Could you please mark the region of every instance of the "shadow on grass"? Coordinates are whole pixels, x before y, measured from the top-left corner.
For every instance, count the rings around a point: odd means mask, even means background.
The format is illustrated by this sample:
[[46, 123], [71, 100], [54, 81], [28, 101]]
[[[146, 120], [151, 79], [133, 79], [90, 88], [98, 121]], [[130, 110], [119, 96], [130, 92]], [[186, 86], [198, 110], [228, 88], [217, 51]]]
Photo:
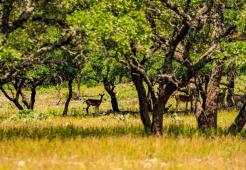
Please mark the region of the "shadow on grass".
[[[33, 127], [12, 128], [4, 129], [0, 129], [0, 140], [9, 139], [20, 138], [43, 139], [49, 139], [51, 140], [55, 138], [60, 138], [62, 139], [79, 137], [83, 138], [90, 137], [108, 137], [112, 136], [117, 137], [127, 135], [136, 136], [140, 137], [147, 136], [141, 127], [130, 126], [122, 127], [114, 127], [92, 128], [86, 128], [78, 127], [71, 125], [61, 126], [51, 127], [53, 126], [43, 128]], [[205, 133], [198, 129], [187, 125], [171, 125], [169, 126], [164, 126], [163, 130], [163, 134], [168, 136], [177, 137], [192, 137], [196, 135], [207, 137], [225, 136], [228, 133], [222, 129], [213, 130]], [[244, 130], [238, 135], [246, 139], [246, 130]]]

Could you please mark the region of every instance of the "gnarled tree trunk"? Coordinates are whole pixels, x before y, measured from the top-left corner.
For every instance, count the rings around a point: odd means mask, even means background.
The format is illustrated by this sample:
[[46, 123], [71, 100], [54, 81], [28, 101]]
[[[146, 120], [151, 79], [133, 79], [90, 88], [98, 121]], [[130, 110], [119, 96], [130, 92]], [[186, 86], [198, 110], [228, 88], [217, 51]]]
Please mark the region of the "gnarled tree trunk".
[[36, 87], [34, 84], [31, 89], [31, 95], [30, 100], [29, 107], [32, 111], [34, 108], [34, 107], [36, 96]]
[[81, 98], [81, 78], [78, 78], [77, 81], [77, 96], [76, 96], [79, 101]]
[[150, 133], [151, 129], [151, 123], [149, 115], [148, 103], [148, 99], [147, 97], [145, 88], [143, 83], [143, 79], [140, 75], [133, 72], [132, 73], [132, 80], [136, 88], [138, 95], [139, 102], [140, 114], [142, 122], [144, 126], [145, 131], [146, 133]]
[[112, 108], [114, 112], [120, 112], [119, 105], [118, 107], [118, 102], [116, 97], [116, 93], [114, 92], [115, 86], [113, 82], [109, 82], [107, 78], [104, 78], [103, 81], [104, 87], [108, 94], [110, 95]]
[[231, 69], [228, 74], [228, 87], [227, 102], [227, 106], [229, 107], [233, 107], [234, 105], [234, 98], [233, 100], [234, 94], [235, 78], [235, 69], [234, 65], [235, 67], [234, 63], [231, 67]]
[[206, 101], [206, 108], [204, 114], [206, 119], [206, 123], [205, 127], [206, 129], [217, 128], [217, 113], [218, 101], [218, 97], [220, 92], [220, 88], [219, 86], [221, 79], [222, 74], [224, 66], [224, 64], [218, 60], [214, 62], [212, 73], [210, 80], [208, 84], [207, 94]]
[[72, 88], [72, 84], [73, 80], [69, 80], [68, 83], [68, 92], [69, 92], [66, 100], [63, 112], [63, 114], [61, 115], [66, 116], [68, 112], [69, 104], [72, 98], [72, 92], [73, 92]]
[[173, 92], [177, 90], [176, 86], [174, 84], [170, 83], [170, 84], [168, 83], [164, 89], [162, 84], [159, 88], [159, 93], [158, 98], [154, 104], [153, 109], [153, 117], [151, 129], [153, 134], [158, 135], [162, 135], [163, 123], [163, 115], [165, 111], [165, 107], [168, 100], [173, 93]]
[[239, 115], [237, 116], [234, 122], [229, 128], [229, 132], [232, 133], [236, 133], [241, 132], [241, 131], [245, 125], [246, 123], [246, 102], [245, 102], [241, 110], [240, 111]]
[[[24, 110], [24, 107], [20, 104], [19, 99], [19, 95], [20, 97], [22, 85], [20, 84], [19, 83], [18, 88], [15, 84], [14, 86], [16, 91], [16, 94], [12, 94], [13, 96], [14, 97], [10, 97], [10, 96], [2, 86], [0, 86], [0, 89], [6, 98], [14, 104], [18, 109], [19, 110]], [[12, 90], [11, 92], [13, 93]]]

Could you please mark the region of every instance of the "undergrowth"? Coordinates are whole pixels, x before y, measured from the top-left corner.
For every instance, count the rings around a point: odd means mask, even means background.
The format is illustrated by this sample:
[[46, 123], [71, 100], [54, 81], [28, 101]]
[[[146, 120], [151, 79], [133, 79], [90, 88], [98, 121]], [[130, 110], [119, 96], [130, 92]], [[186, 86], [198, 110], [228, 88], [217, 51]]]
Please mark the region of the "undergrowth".
[[22, 110], [24, 111], [19, 111], [14, 113], [6, 120], [9, 121], [22, 121], [26, 122], [33, 121], [37, 121], [48, 120], [46, 119], [51, 118], [52, 115], [50, 114], [45, 113], [37, 112], [30, 110]]
[[[32, 126], [14, 127], [5, 129], [0, 127], [0, 140], [15, 138], [21, 138], [42, 139], [42, 138], [49, 139], [60, 138], [64, 139], [67, 138], [71, 138], [82, 137], [80, 138], [93, 137], [122, 136], [126, 135], [137, 136], [141, 137], [142, 136], [152, 136], [150, 135], [146, 135], [142, 127], [134, 126], [116, 127], [118, 126], [112, 127], [99, 127], [85, 128], [76, 126], [68, 123], [61, 126], [54, 126], [44, 127]], [[168, 126], [164, 126], [163, 131], [163, 136], [180, 137], [189, 137], [191, 138], [197, 136], [202, 136], [206, 138], [225, 136], [228, 136], [227, 130], [219, 128], [219, 129], [209, 131], [205, 132], [196, 128], [192, 127], [188, 125], [177, 124], [173, 124]], [[243, 138], [246, 138], [246, 132], [245, 130], [237, 135]]]

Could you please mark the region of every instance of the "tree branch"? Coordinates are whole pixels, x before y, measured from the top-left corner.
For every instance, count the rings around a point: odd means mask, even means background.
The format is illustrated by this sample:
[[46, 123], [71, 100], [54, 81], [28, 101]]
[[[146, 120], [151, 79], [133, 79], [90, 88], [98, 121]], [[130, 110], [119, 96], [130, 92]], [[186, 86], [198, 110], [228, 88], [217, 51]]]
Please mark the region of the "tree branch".
[[179, 10], [177, 5], [176, 4], [172, 4], [167, 0], [161, 0], [162, 3], [169, 9], [175, 12], [178, 16], [182, 17], [184, 21], [188, 23], [191, 19], [190, 16], [186, 15], [187, 14], [183, 11], [181, 11]]
[[35, 8], [32, 5], [32, 0], [26, 0], [27, 4], [26, 2], [26, 7], [21, 14], [18, 19], [14, 21], [10, 30], [11, 31], [13, 31], [20, 27], [29, 19], [33, 12]]

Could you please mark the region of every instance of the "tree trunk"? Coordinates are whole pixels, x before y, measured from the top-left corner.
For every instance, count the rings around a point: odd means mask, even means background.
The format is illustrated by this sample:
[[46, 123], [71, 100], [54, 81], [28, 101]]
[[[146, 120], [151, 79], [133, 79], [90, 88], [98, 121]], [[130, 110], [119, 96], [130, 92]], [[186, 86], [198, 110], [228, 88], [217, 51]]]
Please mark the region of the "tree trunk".
[[[4, 95], [9, 101], [13, 102], [16, 107], [19, 109], [17, 110], [24, 110], [24, 107], [20, 104], [18, 99], [19, 97], [18, 98], [19, 94], [17, 94], [15, 98], [12, 98], [10, 97], [2, 86], [0, 86], [0, 89]], [[20, 93], [20, 91], [16, 92], [19, 93]]]
[[199, 98], [196, 102], [196, 108], [197, 106], [196, 110], [195, 115], [197, 121], [197, 125], [199, 129], [205, 129], [206, 121], [205, 115], [204, 113], [204, 109], [200, 101], [200, 100]]
[[82, 79], [78, 78], [77, 83], [77, 99], [80, 100], [81, 98], [81, 86], [80, 88], [81, 84], [81, 80]]
[[149, 112], [152, 112], [153, 111], [152, 100], [150, 91], [149, 89], [147, 94], [148, 104], [148, 108]]
[[154, 104], [153, 109], [153, 114], [152, 125], [151, 129], [152, 133], [159, 136], [160, 135], [162, 135], [163, 123], [163, 115], [165, 111], [165, 107], [168, 100], [172, 94], [176, 89], [176, 86], [172, 84], [166, 84], [166, 88], [164, 89], [163, 90], [163, 85], [160, 85], [159, 89], [159, 93], [158, 98]]
[[18, 99], [16, 99], [12, 100], [12, 101], [19, 110], [24, 110], [23, 106], [19, 103]]
[[[235, 70], [232, 69], [228, 74], [228, 88], [227, 101], [227, 105], [228, 107], [232, 107], [234, 106], [234, 102], [233, 98], [234, 94], [235, 78]], [[232, 68], [234, 68], [233, 65]]]
[[114, 112], [120, 112], [118, 105], [118, 103], [115, 92], [111, 91], [113, 92], [109, 93], [109, 94], [111, 98], [111, 102], [112, 108]]
[[205, 114], [206, 122], [206, 129], [217, 128], [217, 113], [218, 101], [218, 97], [220, 92], [220, 88], [219, 86], [221, 79], [223, 68], [223, 63], [218, 60], [214, 62], [212, 73], [208, 86], [207, 92], [206, 105], [206, 109], [204, 113]]
[[24, 107], [25, 105], [27, 109], [30, 109], [30, 106], [26, 98], [26, 97], [22, 91], [21, 90], [20, 94], [22, 98], [22, 102], [24, 105]]
[[68, 112], [69, 104], [72, 98], [72, 91], [73, 93], [72, 88], [72, 84], [73, 80], [69, 80], [68, 83], [68, 91], [69, 89], [68, 93], [69, 92], [66, 100], [63, 112], [63, 114], [61, 115], [66, 116]]
[[206, 94], [203, 92], [200, 93], [202, 100], [202, 107], [204, 111], [206, 108]]
[[237, 133], [241, 132], [241, 131], [245, 125], [246, 123], [246, 104], [245, 102], [241, 110], [240, 111], [239, 115], [237, 116], [234, 122], [229, 128], [229, 132], [232, 133]]
[[138, 94], [139, 103], [140, 113], [141, 119], [144, 126], [144, 128], [146, 133], [150, 133], [151, 129], [151, 123], [149, 115], [148, 102], [148, 101], [145, 88], [143, 82], [143, 78], [139, 75], [138, 75], [133, 72], [132, 73], [132, 79]]
[[120, 112], [119, 105], [118, 107], [118, 102], [116, 97], [116, 93], [114, 91], [114, 87], [115, 89], [114, 83], [110, 82], [109, 82], [105, 77], [103, 81], [104, 87], [105, 89], [110, 96], [111, 100], [112, 110], [115, 112]]
[[33, 110], [34, 108], [35, 101], [36, 97], [36, 86], [34, 85], [31, 89], [31, 95], [30, 100], [29, 109]]

